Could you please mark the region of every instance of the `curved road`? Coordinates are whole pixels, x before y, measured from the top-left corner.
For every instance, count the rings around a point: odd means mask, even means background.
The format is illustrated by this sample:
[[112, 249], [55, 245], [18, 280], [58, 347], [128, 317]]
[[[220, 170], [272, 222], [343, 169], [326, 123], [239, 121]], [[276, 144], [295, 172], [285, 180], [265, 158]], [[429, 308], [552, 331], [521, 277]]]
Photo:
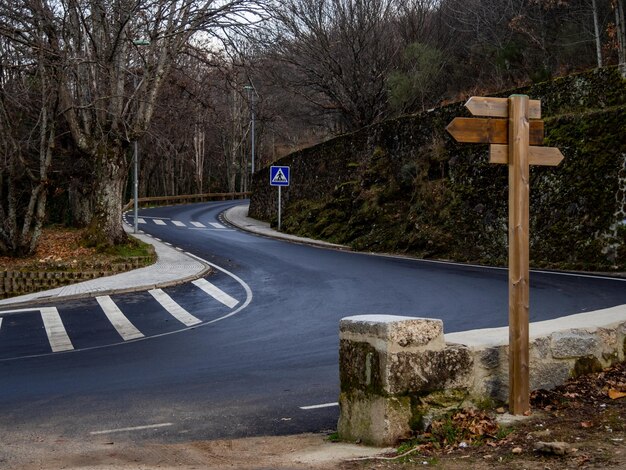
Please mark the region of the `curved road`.
[[[507, 325], [507, 274], [504, 270], [321, 249], [259, 237], [224, 226], [218, 215], [239, 201], [148, 209], [142, 211], [142, 230], [220, 267], [205, 280], [227, 296], [218, 299], [192, 283], [163, 290], [166, 295], [195, 318], [195, 324], [186, 325], [170, 317], [152, 293], [144, 292], [110, 296], [143, 335], [138, 339], [121, 340], [95, 298], [55, 304], [75, 349], [71, 352], [52, 353], [38, 313], [6, 314], [0, 327], [0, 426], [3, 432], [43, 429], [59, 435], [98, 438], [112, 431], [135, 439], [146, 438], [191, 440], [269, 434], [281, 434], [335, 429], [338, 407], [304, 409], [300, 407], [336, 402], [338, 393], [338, 322], [344, 316], [373, 313], [442, 318], [446, 332]], [[626, 303], [626, 282], [622, 279], [535, 272], [531, 273], [531, 321], [549, 319]]]

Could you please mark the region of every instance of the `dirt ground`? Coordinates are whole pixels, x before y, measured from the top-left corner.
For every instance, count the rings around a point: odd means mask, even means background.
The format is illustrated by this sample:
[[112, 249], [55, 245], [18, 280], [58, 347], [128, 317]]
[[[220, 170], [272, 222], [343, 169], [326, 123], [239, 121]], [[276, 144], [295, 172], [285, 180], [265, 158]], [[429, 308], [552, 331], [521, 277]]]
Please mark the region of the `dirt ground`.
[[[212, 470], [225, 469], [274, 469], [349, 470], [433, 468], [457, 470], [518, 469], [538, 470], [575, 469], [626, 469], [626, 364], [622, 363], [610, 369], [573, 380], [556, 390], [535, 392], [532, 398], [533, 412], [531, 416], [511, 423], [497, 422], [494, 417], [504, 418], [509, 415], [492, 412], [461, 411], [449, 422], [455, 425], [443, 434], [434, 429], [416, 438], [414, 447], [405, 445], [402, 450], [370, 448], [352, 443], [333, 442], [332, 436], [321, 434], [190, 442], [179, 444], [152, 442], [132, 442], [128, 436], [91, 436], [83, 440], [74, 440], [33, 431], [29, 433], [14, 433], [6, 429], [0, 431], [0, 468], [30, 470], [75, 469], [87, 470], [202, 469]], [[398, 454], [409, 451], [406, 456], [398, 458]]]
[[113, 262], [119, 262], [124, 260], [124, 253], [113, 253], [99, 252], [96, 248], [83, 246], [82, 240], [85, 230], [54, 226], [44, 228], [34, 255], [19, 258], [0, 256], [0, 270], [47, 271], [81, 269], [85, 270], [94, 269], [99, 269]]

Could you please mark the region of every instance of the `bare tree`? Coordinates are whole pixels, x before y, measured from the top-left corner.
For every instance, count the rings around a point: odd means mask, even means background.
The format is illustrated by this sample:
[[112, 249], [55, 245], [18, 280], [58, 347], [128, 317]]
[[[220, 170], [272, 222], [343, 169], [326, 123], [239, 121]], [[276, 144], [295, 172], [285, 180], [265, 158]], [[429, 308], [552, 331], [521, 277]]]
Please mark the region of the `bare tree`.
[[[94, 212], [89, 232], [94, 244], [116, 244], [126, 239], [121, 223], [122, 196], [129, 166], [129, 143], [141, 137], [147, 130], [154, 112], [156, 99], [180, 51], [197, 31], [213, 32], [219, 29], [239, 26], [247, 21], [243, 15], [254, 13], [254, 7], [260, 4], [260, 0], [180, 0], [176, 1], [154, 0], [34, 0], [25, 3], [23, 15], [26, 21], [36, 22], [35, 11], [39, 11], [41, 28], [48, 32], [50, 50], [64, 61], [60, 95], [64, 115], [76, 147], [93, 161], [95, 182], [94, 193]], [[21, 40], [23, 33], [19, 28], [3, 28], [2, 33], [17, 41]]]
[[[46, 47], [49, 37], [44, 29], [38, 27], [28, 30], [22, 28], [23, 24], [19, 16], [11, 14], [4, 17], [0, 24], [0, 28], [20, 29], [20, 41], [14, 41], [4, 38], [0, 42], [2, 50], [0, 68], [0, 253], [12, 255], [22, 255], [34, 253], [45, 218], [49, 183], [49, 172], [57, 135], [59, 96], [58, 75], [60, 68], [58, 58], [50, 55]], [[13, 13], [19, 11], [19, 2], [10, 2], [5, 6]], [[36, 9], [32, 12], [36, 23], [40, 17], [41, 10]]]
[[326, 112], [336, 114], [346, 130], [358, 128], [376, 121], [384, 115], [387, 103], [386, 88], [386, 76], [393, 66], [398, 50], [390, 25], [396, 10], [394, 0], [287, 0], [274, 7], [274, 29], [268, 37], [267, 49], [277, 61], [276, 75], [290, 90], [299, 94]]
[[618, 62], [622, 68], [624, 77], [626, 75], [626, 24], [625, 20], [626, 16], [625, 10], [626, 4], [623, 0], [613, 0], [613, 5], [615, 16], [615, 26], [617, 39], [618, 53]]

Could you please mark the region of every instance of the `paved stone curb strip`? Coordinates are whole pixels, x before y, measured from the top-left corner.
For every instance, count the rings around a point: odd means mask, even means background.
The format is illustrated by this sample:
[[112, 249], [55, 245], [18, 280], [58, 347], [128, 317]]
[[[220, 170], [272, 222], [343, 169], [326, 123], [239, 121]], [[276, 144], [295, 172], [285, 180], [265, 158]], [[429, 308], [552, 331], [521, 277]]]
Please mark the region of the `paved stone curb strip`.
[[244, 204], [230, 208], [222, 214], [224, 220], [228, 223], [238, 228], [255, 234], [287, 241], [321, 247], [341, 249], [349, 249], [348, 247], [323, 241], [292, 235], [277, 231], [271, 228], [269, 223], [256, 220], [248, 217], [249, 204]]
[[128, 226], [124, 225], [125, 230], [131, 235], [146, 243], [153, 245], [157, 256], [157, 262], [149, 266], [111, 276], [103, 277], [44, 291], [11, 298], [0, 301], [0, 308], [6, 306], [14, 307], [46, 303], [61, 300], [68, 300], [80, 298], [146, 290], [166, 287], [183, 283], [205, 276], [211, 271], [210, 267], [194, 258], [143, 233], [133, 234]]

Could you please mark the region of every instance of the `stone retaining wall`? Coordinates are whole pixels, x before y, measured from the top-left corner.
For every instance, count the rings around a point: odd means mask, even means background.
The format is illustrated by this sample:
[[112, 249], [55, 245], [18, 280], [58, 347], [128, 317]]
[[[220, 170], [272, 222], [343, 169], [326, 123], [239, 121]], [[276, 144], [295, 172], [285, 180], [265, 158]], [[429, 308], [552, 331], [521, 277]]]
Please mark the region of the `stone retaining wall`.
[[150, 257], [136, 257], [125, 263], [116, 263], [100, 268], [82, 271], [80, 269], [74, 270], [44, 271], [6, 271], [0, 272], [0, 299], [3, 299], [77, 283], [83, 281], [111, 275], [127, 271], [145, 266], [154, 260]]
[[[501, 266], [507, 263], [507, 166], [489, 164], [488, 145], [469, 145], [456, 142], [444, 129], [455, 117], [471, 115], [460, 102], [418, 114], [390, 119], [289, 155], [274, 163], [291, 167], [289, 187], [282, 188], [282, 230], [287, 233], [349, 246], [365, 252], [407, 253], [420, 258], [442, 259]], [[519, 93], [541, 100], [546, 132], [544, 145], [561, 149], [565, 159], [558, 167], [532, 167], [530, 177], [530, 228], [531, 264], [535, 267], [609, 272], [626, 270], [626, 138], [626, 83], [615, 67], [607, 67], [505, 92], [501, 96]], [[277, 223], [277, 189], [269, 185], [269, 166], [254, 173], [249, 213], [251, 217]]]
[[[340, 325], [340, 378], [341, 382], [339, 436], [346, 440], [356, 440], [375, 445], [392, 445], [412, 435], [413, 431], [424, 429], [435, 416], [458, 406], [474, 406], [506, 401], [508, 396], [508, 328], [483, 329], [444, 335], [442, 320], [382, 315], [366, 315], [344, 318]], [[530, 389], [553, 388], [572, 376], [600, 369], [626, 358], [626, 305], [618, 307], [530, 324]]]

